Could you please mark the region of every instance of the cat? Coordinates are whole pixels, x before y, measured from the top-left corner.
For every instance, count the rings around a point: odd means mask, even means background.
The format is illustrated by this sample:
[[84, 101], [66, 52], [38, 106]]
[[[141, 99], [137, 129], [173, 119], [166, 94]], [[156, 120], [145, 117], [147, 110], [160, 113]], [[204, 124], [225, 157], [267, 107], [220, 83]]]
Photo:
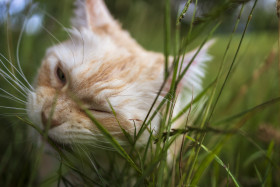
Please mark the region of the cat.
[[[58, 143], [65, 144], [82, 143], [80, 144], [92, 143], [101, 148], [106, 141], [99, 129], [84, 111], [86, 108], [106, 130], [116, 138], [121, 145], [127, 145], [127, 140], [122, 129], [133, 135], [134, 131], [138, 133], [151, 106], [164, 82], [164, 67], [165, 59], [164, 54], [145, 50], [133, 39], [128, 32], [122, 29], [120, 25], [109, 12], [103, 0], [77, 0], [74, 19], [72, 18], [72, 28], [67, 31], [71, 34], [69, 40], [62, 42], [47, 49], [45, 56], [38, 71], [34, 84], [35, 90], [29, 92], [26, 106], [30, 120], [42, 129], [48, 129], [48, 137]], [[178, 97], [174, 111], [175, 116], [183, 105], [191, 100], [182, 100], [181, 96], [184, 88], [189, 89], [188, 95], [197, 94], [202, 88], [202, 79], [205, 74], [205, 62], [211, 59], [206, 50], [214, 43], [210, 41], [200, 50], [190, 68], [181, 81], [177, 90]], [[140, 146], [146, 143], [151, 131], [157, 135], [160, 123], [160, 116], [159, 111], [151, 123], [137, 141], [137, 145]], [[170, 75], [167, 82], [159, 96], [154, 108], [158, 106], [170, 88], [171, 80]], [[184, 56], [182, 67], [186, 67], [196, 53], [196, 49]], [[179, 119], [171, 128], [179, 128], [183, 124]], [[169, 57], [169, 69], [172, 65], [173, 57]], [[176, 154], [177, 150], [173, 148], [172, 152]]]

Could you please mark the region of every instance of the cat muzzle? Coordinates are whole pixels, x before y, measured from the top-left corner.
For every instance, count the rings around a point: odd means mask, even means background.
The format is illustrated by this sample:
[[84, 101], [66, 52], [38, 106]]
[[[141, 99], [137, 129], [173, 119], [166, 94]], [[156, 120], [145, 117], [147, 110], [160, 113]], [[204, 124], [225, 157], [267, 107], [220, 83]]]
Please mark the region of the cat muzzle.
[[45, 129], [50, 129], [58, 126], [62, 124], [62, 123], [57, 120], [48, 118], [52, 116], [45, 116], [47, 115], [43, 112], [41, 112], [41, 115], [42, 123]]

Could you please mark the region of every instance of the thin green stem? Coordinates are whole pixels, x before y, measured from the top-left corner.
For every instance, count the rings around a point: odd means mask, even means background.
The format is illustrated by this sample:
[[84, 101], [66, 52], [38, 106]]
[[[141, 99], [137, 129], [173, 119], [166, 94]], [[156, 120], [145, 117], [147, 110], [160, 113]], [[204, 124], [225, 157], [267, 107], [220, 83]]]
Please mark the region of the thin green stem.
[[[252, 17], [252, 14], [255, 8], [256, 4], [258, 0], [255, 0], [255, 2], [248, 17], [246, 25], [243, 31], [243, 33], [237, 50], [233, 59], [233, 61], [229, 70], [226, 78], [221, 89], [219, 94], [218, 99], [221, 94], [224, 87], [228, 79], [230, 73], [235, 61], [238, 54], [243, 40], [248, 27], [250, 21]], [[213, 89], [209, 100], [207, 105], [206, 109], [200, 128], [203, 128], [205, 125], [207, 121], [208, 124], [209, 120], [208, 115], [210, 111], [211, 105], [213, 101], [215, 93], [216, 87], [213, 88], [215, 89]], [[191, 178], [194, 168], [195, 167], [199, 152], [200, 152], [200, 146], [198, 146], [195, 154], [194, 159], [192, 162], [191, 168], [189, 172], [187, 180], [187, 184], [190, 184], [191, 180]], [[202, 135], [198, 134], [197, 137], [201, 141], [198, 141], [202, 143], [204, 139], [205, 135], [206, 134]], [[223, 66], [223, 62], [220, 67], [220, 73], [221, 71]], [[237, 23], [239, 23], [239, 18], [241, 14], [240, 14], [237, 20]], [[241, 8], [241, 13], [243, 12], [243, 8]], [[211, 113], [210, 115], [212, 115], [213, 111], [213, 109]], [[219, 78], [219, 73], [218, 76]], [[226, 55], [225, 56], [226, 58]]]
[[[248, 28], [248, 26], [252, 18], [253, 12], [258, 1], [259, 0], [256, 0], [251, 10], [247, 20], [246, 25], [243, 31], [238, 47], [234, 56], [233, 60], [231, 64], [228, 72], [222, 86], [220, 90], [217, 98], [214, 104], [210, 115], [208, 120], [209, 122], [214, 112], [216, 106], [222, 93], [227, 82], [231, 73], [233, 67], [235, 63], [240, 50], [241, 46], [243, 42], [243, 40]], [[244, 5], [243, 3], [239, 16], [238, 15], [238, 20], [235, 28], [234, 29], [234, 33], [240, 20], [241, 15], [243, 11]], [[228, 47], [230, 46], [231, 40], [230, 41]], [[226, 56], [227, 55], [223, 56], [226, 57]], [[222, 65], [221, 69], [223, 67]], [[219, 75], [218, 75], [219, 77], [221, 76]]]
[[170, 0], [165, 0], [165, 19], [164, 26], [165, 24], [164, 32], [165, 30], [164, 37], [164, 45], [165, 63], [165, 67], [164, 76], [166, 80], [168, 76], [168, 61], [170, 53], [170, 43], [171, 25], [170, 2]]

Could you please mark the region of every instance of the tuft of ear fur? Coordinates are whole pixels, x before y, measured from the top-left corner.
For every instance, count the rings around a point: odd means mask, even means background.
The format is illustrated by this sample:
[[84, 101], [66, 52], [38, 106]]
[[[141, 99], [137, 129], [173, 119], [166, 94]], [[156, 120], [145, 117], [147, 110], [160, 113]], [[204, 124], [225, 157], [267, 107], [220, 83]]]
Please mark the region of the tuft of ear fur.
[[[179, 94], [183, 89], [187, 89], [187, 90], [195, 95], [201, 91], [202, 89], [202, 82], [205, 75], [206, 62], [212, 60], [212, 58], [208, 53], [209, 48], [212, 46], [215, 41], [216, 40], [212, 39], [205, 44], [204, 45], [194, 59], [186, 73], [184, 75], [177, 88], [177, 94]], [[181, 66], [181, 70], [180, 75], [184, 69], [188, 66], [192, 59], [194, 57], [198, 50], [198, 48], [192, 51], [187, 53], [183, 56], [182, 55], [179, 61], [179, 66]], [[167, 85], [165, 86], [164, 91], [167, 92], [170, 88], [172, 80], [172, 74], [167, 81]], [[169, 61], [172, 62], [174, 58], [170, 56]]]
[[[202, 89], [202, 81], [205, 76], [205, 74], [206, 62], [211, 60], [212, 58], [208, 53], [208, 49], [212, 46], [215, 41], [214, 39], [206, 43], [201, 49], [194, 59], [186, 73], [184, 75], [177, 88], [177, 95], [182, 89], [186, 89], [195, 95], [201, 91]], [[198, 47], [197, 49], [187, 53], [183, 56], [182, 55], [179, 62], [179, 66], [181, 66], [181, 71], [180, 73], [188, 66], [192, 59], [198, 51]], [[172, 76], [170, 76], [166, 86], [165, 91], [169, 90], [171, 82]], [[169, 59], [173, 60], [173, 56]]]
[[106, 6], [103, 0], [76, 0], [75, 3], [75, 8], [76, 6], [75, 12], [74, 10], [75, 16], [71, 20], [73, 27], [80, 28], [84, 27], [92, 29], [96, 29], [104, 27], [112, 27], [117, 25], [117, 23], [111, 15]]
[[[212, 58], [208, 53], [209, 48], [215, 43], [215, 39], [211, 39], [213, 40], [208, 41], [201, 49], [193, 61], [191, 65], [181, 81], [181, 85], [182, 87], [187, 89], [196, 93], [202, 90], [202, 81], [205, 76], [206, 61], [207, 62], [212, 60]], [[187, 67], [190, 62], [196, 53], [198, 49], [198, 48], [186, 54], [185, 55], [183, 59], [182, 66], [182, 70]]]
[[86, 29], [98, 35], [106, 35], [110, 37], [118, 46], [126, 47], [129, 51], [138, 52], [143, 52], [144, 50], [130, 35], [128, 32], [122, 29], [120, 24], [114, 19], [108, 10], [103, 0], [76, 0], [75, 3], [76, 8], [74, 12], [75, 12], [75, 16], [71, 19], [72, 25], [75, 29], [81, 30]]

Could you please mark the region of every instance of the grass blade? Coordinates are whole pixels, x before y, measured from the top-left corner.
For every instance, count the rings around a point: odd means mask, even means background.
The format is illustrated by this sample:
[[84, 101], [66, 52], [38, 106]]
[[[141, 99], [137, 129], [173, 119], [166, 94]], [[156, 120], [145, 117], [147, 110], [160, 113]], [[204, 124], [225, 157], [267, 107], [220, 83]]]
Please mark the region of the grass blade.
[[[207, 147], [202, 144], [201, 145], [202, 149], [206, 151], [211, 157], [211, 159], [214, 158], [218, 164], [219, 164], [224, 168], [225, 168], [226, 171], [229, 175], [233, 181], [235, 185], [239, 187], [240, 186], [235, 178], [231, 172], [228, 168], [223, 162], [215, 153], [215, 150], [214, 152], [210, 151]], [[189, 136], [186, 136], [186, 138], [192, 141], [192, 142], [200, 144], [200, 143], [196, 141], [196, 140]], [[193, 183], [199, 182], [197, 181]]]
[[142, 172], [123, 148], [117, 141], [109, 132], [108, 130], [104, 128], [102, 124], [100, 124], [94, 116], [85, 108], [83, 108], [83, 109], [92, 122], [97, 126], [100, 131], [104, 136], [111, 144], [122, 157], [134, 168], [137, 172], [141, 174]]

